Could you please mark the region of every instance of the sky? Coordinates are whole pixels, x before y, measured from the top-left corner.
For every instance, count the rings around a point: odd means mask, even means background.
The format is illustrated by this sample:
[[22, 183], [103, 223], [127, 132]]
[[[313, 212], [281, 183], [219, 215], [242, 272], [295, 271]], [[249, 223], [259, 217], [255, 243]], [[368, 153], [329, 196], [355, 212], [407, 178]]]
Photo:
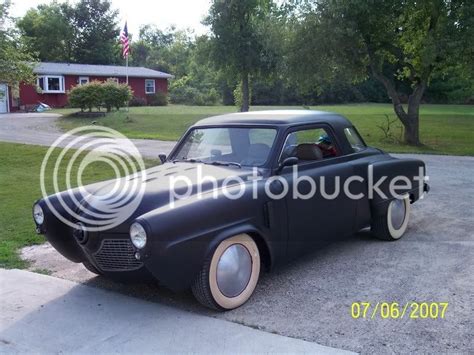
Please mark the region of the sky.
[[[129, 32], [138, 37], [139, 25], [149, 24], [153, 24], [162, 30], [174, 24], [179, 28], [189, 28], [195, 31], [196, 34], [203, 34], [207, 32], [207, 28], [200, 23], [207, 13], [210, 5], [210, 0], [112, 0], [112, 7], [119, 10], [120, 27], [122, 27], [126, 19], [127, 20]], [[10, 15], [14, 17], [19, 17], [24, 15], [29, 8], [42, 4], [52, 3], [54, 0], [11, 0], [12, 4], [10, 10]], [[77, 1], [69, 0], [70, 4]], [[63, 0], [58, 0], [58, 2], [66, 2]]]

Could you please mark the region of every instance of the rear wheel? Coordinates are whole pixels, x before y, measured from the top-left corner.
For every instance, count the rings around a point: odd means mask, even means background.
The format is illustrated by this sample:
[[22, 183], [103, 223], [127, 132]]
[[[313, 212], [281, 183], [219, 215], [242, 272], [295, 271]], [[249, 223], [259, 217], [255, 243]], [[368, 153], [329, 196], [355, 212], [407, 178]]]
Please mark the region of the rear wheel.
[[245, 234], [241, 234], [222, 241], [218, 246], [212, 255], [204, 263], [199, 274], [192, 285], [193, 294], [200, 303], [207, 307], [219, 310], [228, 310], [236, 308], [242, 305], [250, 298], [254, 291], [259, 278], [260, 268], [260, 256], [258, 248], [254, 240], [249, 236]]
[[410, 204], [409, 197], [407, 196], [401, 199], [395, 199], [391, 201], [385, 214], [376, 217], [372, 222], [372, 234], [378, 238], [384, 240], [392, 241], [400, 239], [406, 231], [408, 225], [410, 210]]

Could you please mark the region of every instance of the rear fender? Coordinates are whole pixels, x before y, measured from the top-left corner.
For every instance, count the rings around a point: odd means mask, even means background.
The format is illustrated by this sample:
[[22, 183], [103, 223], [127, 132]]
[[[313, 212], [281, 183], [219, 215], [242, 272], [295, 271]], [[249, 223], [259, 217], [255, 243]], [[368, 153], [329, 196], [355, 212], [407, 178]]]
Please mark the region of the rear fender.
[[[369, 198], [372, 214], [380, 215], [386, 213], [390, 202], [399, 195], [406, 195], [408, 194], [412, 203], [418, 200], [424, 188], [424, 183], [423, 179], [427, 170], [423, 161], [415, 159], [391, 159], [389, 160], [381, 161], [370, 164], [368, 170], [368, 180]], [[395, 190], [391, 189], [391, 184], [398, 187]], [[370, 191], [372, 188], [372, 194]]]

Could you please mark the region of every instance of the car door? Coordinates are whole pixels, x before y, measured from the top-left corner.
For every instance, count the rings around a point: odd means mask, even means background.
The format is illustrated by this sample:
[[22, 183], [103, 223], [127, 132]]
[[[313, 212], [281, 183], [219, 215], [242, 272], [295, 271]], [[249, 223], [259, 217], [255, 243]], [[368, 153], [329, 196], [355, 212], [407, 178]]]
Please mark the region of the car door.
[[[349, 162], [348, 157], [343, 155], [334, 137], [332, 130], [328, 126], [320, 125], [317, 126], [289, 131], [282, 152], [280, 160], [285, 158], [288, 154], [295, 156], [301, 155], [297, 165], [283, 169], [281, 175], [288, 183], [289, 191], [286, 195], [288, 235], [287, 254], [290, 258], [353, 233], [357, 202], [345, 195], [343, 187], [344, 181], [353, 175], [353, 167]], [[306, 156], [297, 148], [307, 145], [311, 150], [313, 145], [322, 147], [322, 140], [331, 142], [333, 155], [323, 154], [322, 158], [312, 160], [311, 156]]]

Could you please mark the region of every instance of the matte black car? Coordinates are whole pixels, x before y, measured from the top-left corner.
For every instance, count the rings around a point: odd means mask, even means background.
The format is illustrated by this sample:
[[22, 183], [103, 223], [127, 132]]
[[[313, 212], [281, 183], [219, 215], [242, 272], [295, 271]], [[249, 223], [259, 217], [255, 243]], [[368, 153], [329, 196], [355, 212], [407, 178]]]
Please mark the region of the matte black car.
[[[126, 221], [111, 229], [97, 232], [89, 231], [79, 222], [75, 229], [64, 223], [53, 214], [44, 199], [35, 203], [33, 211], [36, 227], [60, 253], [73, 262], [82, 263], [92, 272], [109, 277], [129, 281], [155, 280], [173, 290], [192, 289], [197, 300], [206, 306], [220, 310], [233, 309], [245, 303], [253, 293], [262, 267], [268, 270], [300, 255], [369, 227], [376, 237], [390, 241], [399, 239], [407, 229], [411, 204], [418, 200], [429, 188], [424, 181], [416, 178], [420, 171], [424, 177], [425, 167], [423, 161], [412, 159], [397, 159], [378, 149], [367, 147], [352, 123], [338, 114], [305, 110], [267, 111], [222, 115], [201, 120], [187, 130], [168, 157], [161, 156], [163, 164], [147, 170], [147, 181], [144, 195], [139, 206]], [[170, 202], [170, 182], [173, 178], [192, 182], [186, 197], [184, 188], [177, 188], [176, 196], [182, 197]], [[412, 183], [396, 196], [389, 191], [390, 181], [395, 176]], [[384, 193], [370, 196], [369, 172], [373, 173], [372, 180], [383, 179], [376, 187]], [[74, 190], [46, 197], [55, 208], [60, 196], [72, 204], [69, 196]], [[342, 184], [350, 179], [351, 197], [343, 193], [336, 194], [338, 179]], [[319, 187], [314, 193], [311, 181], [321, 181], [323, 177], [326, 191]], [[307, 194], [297, 198], [290, 192], [298, 182], [297, 194]], [[198, 169], [207, 179], [198, 181]], [[71, 220], [64, 209], [58, 206], [58, 210]], [[240, 197], [232, 199], [227, 195], [238, 193]], [[295, 181], [295, 166], [300, 174]]]

